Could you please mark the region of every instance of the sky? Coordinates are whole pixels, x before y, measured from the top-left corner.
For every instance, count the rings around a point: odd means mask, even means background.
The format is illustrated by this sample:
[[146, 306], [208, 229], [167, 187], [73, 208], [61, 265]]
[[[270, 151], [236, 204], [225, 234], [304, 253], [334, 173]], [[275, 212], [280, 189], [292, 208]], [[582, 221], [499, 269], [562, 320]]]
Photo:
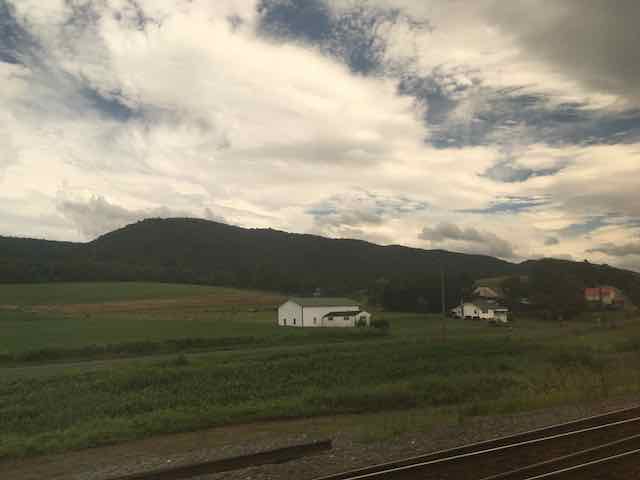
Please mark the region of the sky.
[[640, 269], [640, 7], [636, 0], [330, 0], [0, 0], [0, 234], [83, 242], [146, 217], [199, 217], [245, 227], [272, 228], [294, 232], [492, 255], [512, 261], [549, 256]]

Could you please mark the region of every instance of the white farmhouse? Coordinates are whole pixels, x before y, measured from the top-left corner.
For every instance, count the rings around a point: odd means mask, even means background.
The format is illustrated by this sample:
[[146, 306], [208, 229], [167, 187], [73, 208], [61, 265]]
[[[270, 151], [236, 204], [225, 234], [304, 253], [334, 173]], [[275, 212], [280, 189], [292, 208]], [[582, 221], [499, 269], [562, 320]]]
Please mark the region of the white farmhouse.
[[509, 309], [495, 302], [484, 300], [473, 300], [475, 301], [464, 302], [460, 305], [452, 310], [453, 314], [459, 318], [460, 318], [495, 321], [496, 322], [507, 323], [509, 320]]
[[369, 327], [371, 320], [371, 315], [367, 312], [362, 310], [357, 302], [346, 298], [299, 297], [290, 299], [278, 308], [278, 325], [296, 327], [355, 327], [360, 321]]

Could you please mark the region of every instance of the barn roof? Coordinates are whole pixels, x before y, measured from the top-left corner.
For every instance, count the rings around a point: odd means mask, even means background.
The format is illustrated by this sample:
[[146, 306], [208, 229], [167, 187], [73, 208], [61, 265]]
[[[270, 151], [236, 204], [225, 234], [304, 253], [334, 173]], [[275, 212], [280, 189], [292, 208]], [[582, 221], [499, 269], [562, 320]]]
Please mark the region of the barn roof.
[[288, 299], [295, 303], [304, 307], [310, 307], [314, 306], [319, 307], [330, 307], [359, 306], [359, 303], [353, 300], [347, 298], [343, 298], [335, 297], [337, 298], [325, 297], [295, 297]]
[[501, 297], [505, 297], [505, 293], [501, 287], [497, 286], [479, 284], [474, 288], [474, 293], [480, 291], [479, 296], [487, 295], [492, 296]]
[[358, 310], [356, 311], [338, 311], [330, 312], [324, 315], [323, 317], [327, 317], [346, 316], [356, 316], [364, 312], [362, 310]]

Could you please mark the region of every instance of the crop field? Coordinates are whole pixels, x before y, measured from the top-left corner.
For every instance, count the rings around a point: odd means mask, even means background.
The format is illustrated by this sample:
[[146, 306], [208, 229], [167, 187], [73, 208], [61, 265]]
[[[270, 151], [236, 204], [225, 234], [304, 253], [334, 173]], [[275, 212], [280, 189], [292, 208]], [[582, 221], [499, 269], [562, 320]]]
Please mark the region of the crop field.
[[630, 394], [640, 392], [640, 321], [630, 318], [585, 319], [568, 324], [518, 319], [511, 328], [490, 327], [484, 323], [413, 314], [377, 313], [390, 322], [390, 330], [362, 329], [350, 330], [277, 328], [273, 308], [281, 298], [271, 294], [202, 287], [137, 284], [66, 285], [52, 287], [57, 299], [47, 297], [47, 285], [0, 287], [0, 392], [0, 459], [96, 446], [160, 434], [271, 419], [359, 414], [369, 419], [377, 412], [444, 412], [448, 415], [464, 416], [521, 411], [534, 408]]
[[0, 364], [8, 356], [34, 356], [43, 350], [59, 352], [61, 357], [75, 349], [86, 348], [85, 356], [91, 356], [90, 346], [107, 346], [128, 345], [152, 348], [151, 344], [167, 340], [228, 338], [256, 336], [261, 337], [270, 332], [274, 317], [273, 310], [283, 298], [273, 294], [213, 287], [161, 284], [131, 283], [83, 284], [0, 285]]

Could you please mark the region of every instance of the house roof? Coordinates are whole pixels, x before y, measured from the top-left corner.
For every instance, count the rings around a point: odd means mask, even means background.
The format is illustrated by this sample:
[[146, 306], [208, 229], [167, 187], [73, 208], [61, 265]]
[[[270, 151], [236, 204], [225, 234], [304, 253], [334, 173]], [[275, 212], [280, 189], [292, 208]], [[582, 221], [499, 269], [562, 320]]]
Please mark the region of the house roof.
[[356, 310], [352, 311], [340, 311], [330, 312], [324, 315], [324, 317], [349, 316], [353, 316], [361, 314], [362, 312], [361, 310], [355, 311]]
[[474, 288], [474, 293], [480, 291], [479, 296], [485, 295], [489, 295], [497, 297], [503, 297], [505, 296], [504, 292], [502, 288], [498, 286], [485, 285], [479, 284]]
[[288, 300], [304, 307], [313, 307], [311, 306], [320, 307], [349, 307], [353, 306], [358, 307], [359, 303], [353, 300], [347, 298], [331, 297], [293, 297]]

